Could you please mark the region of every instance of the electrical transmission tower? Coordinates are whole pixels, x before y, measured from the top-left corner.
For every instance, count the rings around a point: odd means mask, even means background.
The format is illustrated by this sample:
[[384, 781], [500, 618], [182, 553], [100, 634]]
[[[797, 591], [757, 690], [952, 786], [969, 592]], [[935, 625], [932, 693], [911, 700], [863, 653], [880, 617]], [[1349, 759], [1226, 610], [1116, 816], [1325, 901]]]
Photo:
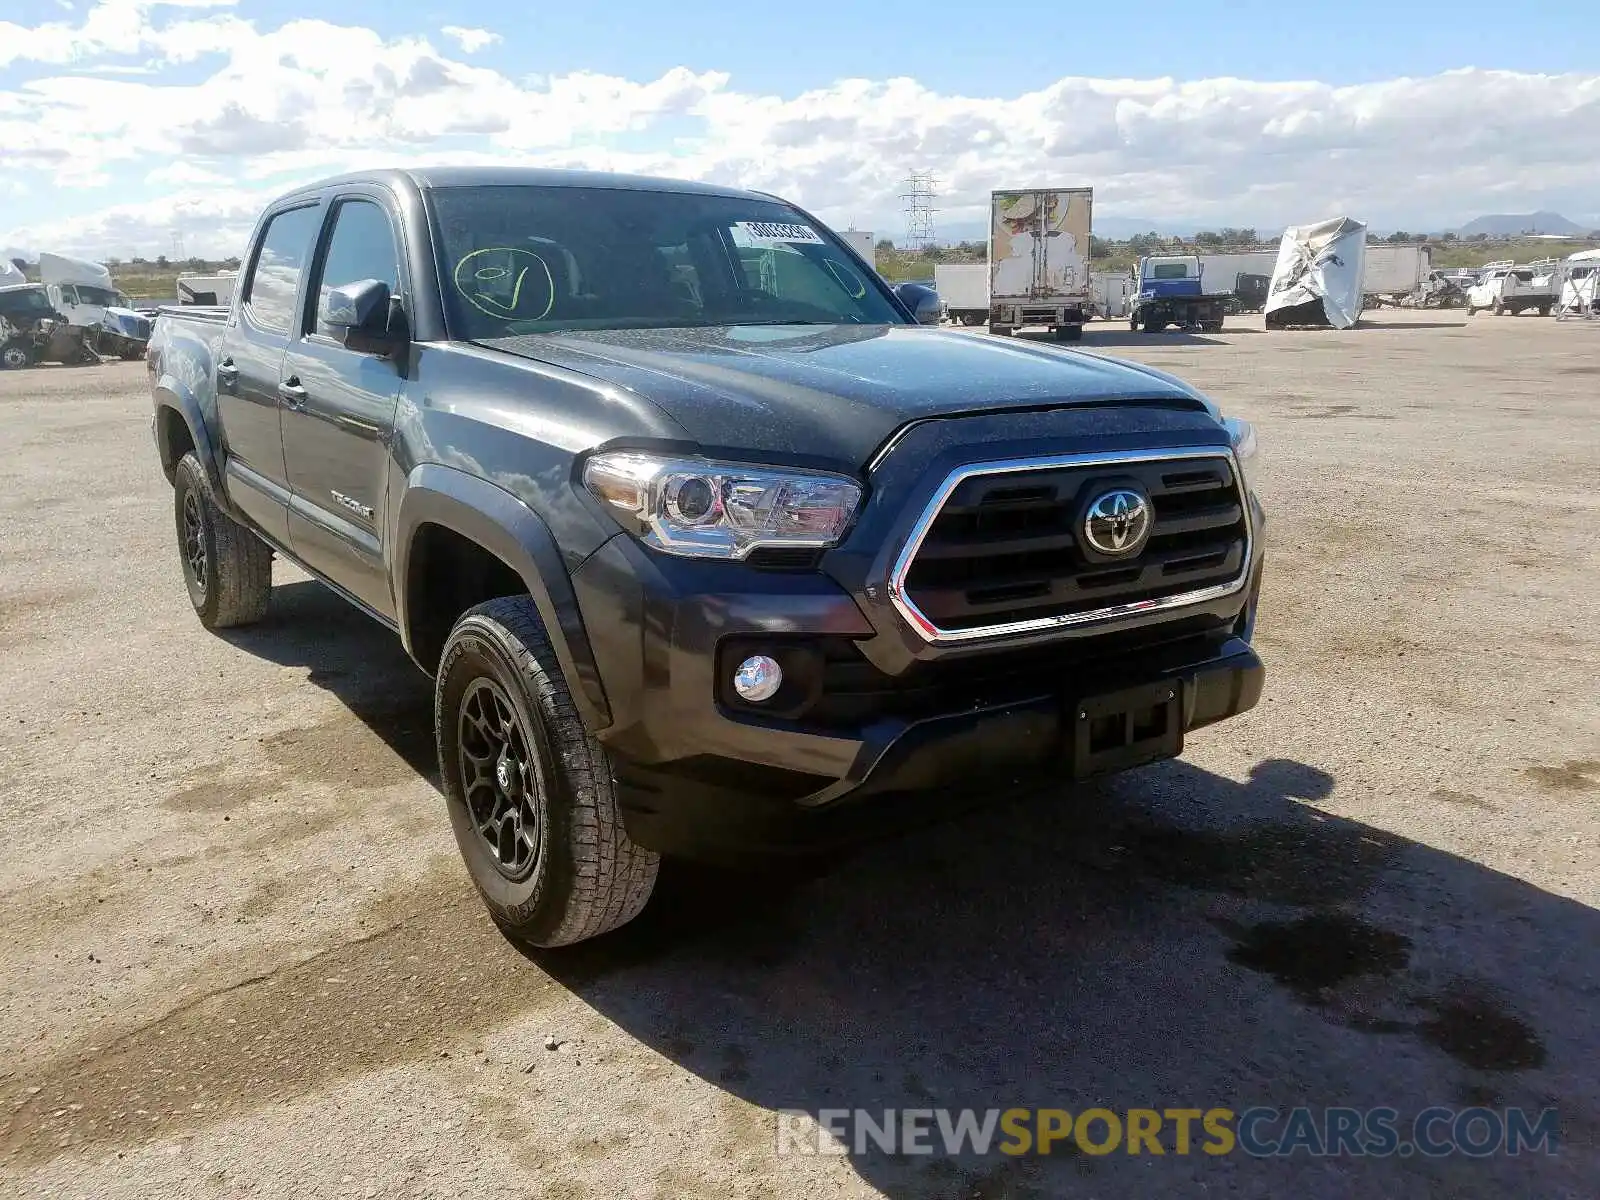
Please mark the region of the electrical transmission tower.
[[931, 173], [919, 172], [912, 174], [905, 182], [901, 197], [906, 215], [906, 249], [916, 251], [928, 249], [935, 244], [934, 216], [935, 210], [933, 203], [936, 193], [937, 180]]

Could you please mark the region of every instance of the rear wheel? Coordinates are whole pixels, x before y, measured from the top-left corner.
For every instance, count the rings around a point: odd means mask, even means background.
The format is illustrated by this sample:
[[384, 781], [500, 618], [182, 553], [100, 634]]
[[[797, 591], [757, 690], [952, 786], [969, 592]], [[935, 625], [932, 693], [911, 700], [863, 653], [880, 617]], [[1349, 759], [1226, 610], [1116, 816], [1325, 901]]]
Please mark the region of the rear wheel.
[[1081, 325], [1063, 325], [1052, 328], [1052, 334], [1057, 341], [1076, 342], [1081, 340], [1083, 329]]
[[1552, 303], [1543, 303], [1538, 306], [1538, 312], [1541, 317], [1549, 317], [1552, 307]]
[[524, 595], [494, 599], [469, 610], [457, 623], [445, 645], [436, 678], [435, 721], [441, 775], [455, 837], [474, 884], [495, 922], [511, 937], [535, 946], [553, 947], [581, 941], [621, 926], [641, 912], [654, 887], [659, 856], [632, 843], [624, 829], [608, 753], [583, 727], [532, 599]]
[[265, 615], [270, 599], [272, 550], [254, 534], [231, 518], [216, 504], [208, 476], [192, 451], [179, 462], [174, 479], [176, 529], [185, 582], [194, 609], [207, 629], [218, 629], [253, 623]]
[[989, 326], [989, 334], [996, 336], [1011, 336], [1014, 332], [1013, 327], [1001, 325], [996, 325], [991, 323]]

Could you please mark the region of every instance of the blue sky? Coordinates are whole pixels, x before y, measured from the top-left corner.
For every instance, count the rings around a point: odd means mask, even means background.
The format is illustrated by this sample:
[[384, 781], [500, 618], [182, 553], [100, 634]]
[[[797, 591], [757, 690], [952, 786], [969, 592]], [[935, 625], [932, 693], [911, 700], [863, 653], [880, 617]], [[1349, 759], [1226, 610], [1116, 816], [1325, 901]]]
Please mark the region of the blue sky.
[[[908, 75], [941, 92], [1010, 94], [1043, 86], [1065, 75], [1293, 80], [1360, 83], [1471, 66], [1554, 73], [1591, 69], [1600, 61], [1600, 27], [1578, 1], [1507, 4], [1347, 0], [1325, 6], [1233, 0], [1225, 4], [1076, 4], [1053, 6], [1065, 14], [1058, 27], [1024, 14], [1040, 8], [1021, 4], [995, 22], [1001, 36], [986, 35], [988, 4], [945, 0], [865, 6], [840, 0], [821, 0], [782, 9], [700, 0], [616, 0], [605, 5], [540, 3], [516, 13], [513, 7], [349, 0], [338, 7], [339, 20], [395, 35], [452, 24], [496, 29], [505, 40], [482, 54], [482, 62], [510, 73], [561, 73], [590, 70], [643, 79], [677, 66], [728, 70], [736, 84], [789, 93], [828, 84], [837, 78]], [[246, 4], [245, 14], [328, 15], [325, 4]], [[1352, 32], [1321, 37], [1316, 26], [1335, 13]]]
[[1600, 222], [1600, 33], [1578, 5], [1389, 4], [1354, 0], [1316, 12], [1285, 4], [1064, 6], [1053, 24], [1025, 4], [1006, 8], [940, 0], [872, 9], [826, 0], [780, 13], [707, 0], [528, 7], [349, 0], [337, 6], [243, 0], [9, 0], [0, 19], [0, 244], [126, 255], [170, 250], [177, 229], [192, 253], [226, 253], [264, 200], [288, 183], [364, 164], [459, 160], [578, 165], [712, 179], [788, 194], [837, 224], [897, 232], [899, 179], [915, 168], [939, 174], [944, 228], [966, 230], [992, 188], [1051, 183], [1095, 186], [1098, 215], [1166, 223], [1279, 225], [1348, 211], [1378, 226], [1443, 227], [1485, 212], [1552, 208]]

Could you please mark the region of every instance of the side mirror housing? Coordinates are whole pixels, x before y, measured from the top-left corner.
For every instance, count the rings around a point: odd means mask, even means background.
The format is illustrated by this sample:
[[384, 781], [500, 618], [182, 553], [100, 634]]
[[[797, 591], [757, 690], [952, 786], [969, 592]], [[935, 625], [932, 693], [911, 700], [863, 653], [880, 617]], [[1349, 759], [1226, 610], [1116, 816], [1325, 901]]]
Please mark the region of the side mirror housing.
[[937, 292], [933, 289], [921, 284], [907, 282], [894, 286], [894, 292], [920, 325], [938, 325], [941, 319], [941, 306]]
[[326, 292], [321, 302], [321, 319], [335, 339], [351, 350], [387, 356], [397, 353], [409, 340], [404, 313], [385, 282], [368, 279], [354, 282]]

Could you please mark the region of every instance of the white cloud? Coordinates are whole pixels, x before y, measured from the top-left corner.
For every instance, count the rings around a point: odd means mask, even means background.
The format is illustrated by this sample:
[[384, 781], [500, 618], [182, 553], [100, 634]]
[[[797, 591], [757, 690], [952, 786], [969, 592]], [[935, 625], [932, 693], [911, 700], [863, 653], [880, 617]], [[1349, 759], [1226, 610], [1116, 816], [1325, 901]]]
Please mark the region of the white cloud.
[[[845, 79], [789, 97], [746, 90], [727, 71], [678, 67], [652, 80], [583, 73], [513, 77], [454, 57], [423, 36], [384, 37], [372, 29], [304, 19], [264, 29], [210, 1], [103, 0], [76, 20], [25, 27], [0, 23], [0, 58], [24, 81], [0, 91], [0, 165], [6, 177], [53, 203], [18, 201], [2, 241], [124, 255], [168, 250], [178, 204], [191, 253], [234, 253], [261, 201], [293, 182], [360, 166], [457, 161], [582, 166], [713, 180], [783, 193], [829, 219], [893, 233], [901, 228], [900, 181], [915, 168], [940, 176], [940, 222], [975, 224], [992, 188], [1050, 182], [1094, 185], [1099, 214], [1269, 227], [1346, 212], [1379, 225], [1450, 225], [1486, 210], [1591, 210], [1600, 185], [1591, 132], [1600, 126], [1600, 73], [1555, 76], [1472, 69], [1344, 87], [1317, 82], [1067, 78], [1026, 94], [966, 95], [938, 92], [910, 78]], [[126, 179], [118, 204], [100, 211], [67, 189]], [[451, 27], [442, 32], [469, 52], [491, 31]]]
[[474, 53], [502, 40], [501, 35], [484, 29], [449, 25], [441, 27], [441, 33], [456, 42], [464, 53]]

